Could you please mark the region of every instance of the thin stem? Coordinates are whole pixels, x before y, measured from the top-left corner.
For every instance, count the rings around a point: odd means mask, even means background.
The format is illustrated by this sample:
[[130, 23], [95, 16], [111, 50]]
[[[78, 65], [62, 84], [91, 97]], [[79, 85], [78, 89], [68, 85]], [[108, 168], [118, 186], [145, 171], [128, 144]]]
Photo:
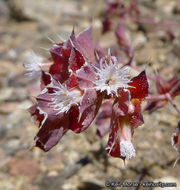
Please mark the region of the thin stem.
[[177, 84], [170, 90], [170, 94], [173, 94], [179, 87], [180, 89], [180, 79]]
[[156, 101], [163, 100], [167, 99], [166, 95], [160, 95], [156, 94], [158, 95], [153, 95], [146, 97], [145, 101], [146, 100], [151, 100]]
[[168, 93], [167, 92], [166, 96], [169, 101], [171, 104], [175, 109], [178, 113], [180, 116], [180, 108], [178, 108], [176, 104], [174, 102], [170, 94]]

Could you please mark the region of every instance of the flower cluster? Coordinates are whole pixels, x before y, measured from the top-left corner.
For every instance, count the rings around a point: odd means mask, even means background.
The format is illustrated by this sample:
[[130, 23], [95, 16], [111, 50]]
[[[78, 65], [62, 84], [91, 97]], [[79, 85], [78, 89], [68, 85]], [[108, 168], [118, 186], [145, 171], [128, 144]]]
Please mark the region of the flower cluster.
[[[109, 132], [109, 139], [105, 150], [112, 156], [119, 157], [125, 159], [129, 159], [135, 156], [135, 149], [132, 143], [132, 138], [135, 128], [143, 123], [143, 118], [141, 112], [141, 103], [148, 94], [148, 84], [145, 71], [142, 72], [137, 76], [131, 79], [128, 73], [129, 69], [128, 66], [120, 64], [116, 57], [111, 55], [111, 53], [107, 53], [98, 46], [93, 44], [92, 37], [92, 28], [90, 27], [76, 36], [73, 31], [68, 40], [62, 43], [53, 45], [50, 51], [51, 57], [49, 67], [44, 70], [41, 64], [36, 65], [28, 66], [28, 71], [37, 72], [41, 72], [41, 92], [36, 98], [36, 102], [29, 110], [31, 114], [38, 123], [39, 130], [35, 138], [36, 146], [45, 151], [47, 151], [57, 144], [64, 134], [69, 130], [79, 133], [87, 129], [96, 117], [97, 137], [102, 137]], [[35, 70], [31, 70], [34, 66]]]
[[[131, 44], [126, 32], [126, 26], [129, 26], [129, 23], [136, 24], [137, 28], [143, 28], [143, 32], [145, 33], [146, 37], [151, 36], [157, 36], [160, 40], [165, 41], [173, 41], [176, 37], [174, 31], [175, 28], [179, 26], [177, 22], [164, 20], [158, 21], [154, 20], [154, 18], [147, 17], [143, 14], [139, 8], [138, 4], [138, 0], [130, 0], [126, 2], [118, 0], [105, 0], [105, 6], [104, 15], [102, 23], [102, 34], [110, 31], [114, 33], [116, 37], [119, 48], [114, 50], [116, 54], [119, 54], [118, 51], [122, 53], [128, 59], [124, 62], [128, 62], [125, 64], [138, 71], [141, 69], [133, 61], [134, 51]], [[150, 95], [146, 99], [147, 103], [143, 111], [155, 111], [160, 108], [164, 107], [167, 103], [171, 104], [180, 116], [180, 109], [178, 105], [174, 101], [175, 97], [180, 96], [180, 78], [178, 77], [176, 72], [172, 78], [168, 80], [166, 80], [158, 74], [156, 76], [148, 75], [148, 78], [155, 82], [156, 88], [156, 92]], [[106, 100], [101, 107], [98, 117], [99, 120], [96, 122], [97, 126], [105, 126], [103, 127], [98, 127], [97, 134], [97, 138], [105, 135], [109, 130], [109, 124], [111, 123], [112, 117], [108, 117], [113, 113], [112, 102]], [[172, 144], [180, 154], [179, 127], [180, 123], [179, 123], [175, 133], [172, 138]], [[122, 143], [120, 143], [121, 151], [121, 156], [123, 156], [124, 152], [122, 149]], [[152, 25], [151, 29], [143, 26]], [[131, 146], [131, 153], [134, 152], [133, 148], [130, 144], [129, 147]], [[119, 147], [119, 144], [115, 145]], [[160, 33], [156, 31], [161, 31]], [[118, 151], [117, 155], [120, 153]], [[122, 117], [121, 120], [122, 123]]]

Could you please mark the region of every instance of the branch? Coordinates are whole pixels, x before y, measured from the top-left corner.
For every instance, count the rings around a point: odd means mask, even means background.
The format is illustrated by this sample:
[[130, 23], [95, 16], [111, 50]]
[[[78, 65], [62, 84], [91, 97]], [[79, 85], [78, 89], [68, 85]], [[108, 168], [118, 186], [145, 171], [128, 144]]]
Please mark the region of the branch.
[[180, 116], [180, 108], [178, 108], [176, 104], [174, 102], [170, 94], [168, 93], [167, 92], [166, 96], [169, 101], [171, 104], [175, 109], [178, 113]]

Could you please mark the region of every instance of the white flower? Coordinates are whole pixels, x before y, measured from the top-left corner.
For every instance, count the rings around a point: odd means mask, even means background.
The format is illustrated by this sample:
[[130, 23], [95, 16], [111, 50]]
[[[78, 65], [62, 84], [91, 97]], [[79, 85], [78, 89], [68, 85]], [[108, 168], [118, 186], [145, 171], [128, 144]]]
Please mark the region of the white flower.
[[45, 70], [41, 68], [45, 67], [43, 68], [49, 68], [49, 67], [51, 63], [42, 63], [42, 58], [38, 57], [33, 51], [31, 52], [26, 54], [25, 57], [24, 67], [25, 67], [27, 71], [26, 75], [31, 76], [29, 77], [33, 77], [36, 76], [41, 70]]
[[51, 99], [52, 101], [51, 105], [52, 105], [54, 110], [58, 111], [57, 114], [65, 112], [66, 113], [68, 112], [71, 107], [71, 106], [76, 104], [78, 105], [81, 99], [81, 93], [80, 91], [76, 89], [72, 89], [69, 91], [66, 86], [59, 83], [59, 86], [52, 86], [55, 88], [54, 93], [50, 94], [55, 96]]
[[119, 88], [123, 88], [125, 89], [130, 87], [132, 87], [127, 84], [132, 81], [129, 80], [129, 73], [128, 75], [129, 69], [130, 68], [126, 67], [119, 68], [117, 63], [117, 59], [113, 56], [111, 56], [109, 60], [108, 58], [108, 62], [107, 64], [106, 58], [101, 60], [100, 63], [100, 67], [98, 68], [94, 66], [94, 67], [96, 71], [96, 75], [97, 75], [96, 79], [93, 83], [95, 84], [95, 88], [96, 90], [105, 91], [107, 92], [107, 95], [112, 95], [115, 93], [118, 97], [118, 93], [117, 92]]
[[122, 127], [122, 129], [120, 135], [120, 152], [121, 156], [127, 158], [127, 159], [131, 159], [131, 158], [136, 156], [136, 153], [133, 145], [131, 141], [132, 139], [132, 137], [131, 126], [125, 125], [125, 123]]

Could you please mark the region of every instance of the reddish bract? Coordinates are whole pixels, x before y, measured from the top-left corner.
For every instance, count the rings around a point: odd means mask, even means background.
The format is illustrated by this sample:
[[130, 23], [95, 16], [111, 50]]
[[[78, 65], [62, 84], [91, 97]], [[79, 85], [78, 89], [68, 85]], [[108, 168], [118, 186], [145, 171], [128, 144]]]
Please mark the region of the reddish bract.
[[145, 110], [153, 111], [158, 109], [166, 105], [166, 103], [175, 97], [180, 94], [180, 78], [179, 78], [176, 76], [175, 76], [171, 79], [167, 81], [162, 78], [161, 76], [157, 75], [156, 78], [156, 85], [157, 93], [153, 95], [148, 98], [148, 102], [145, 108]]
[[108, 144], [106, 148], [107, 151], [111, 156], [130, 159], [131, 157], [135, 156], [135, 150], [132, 144], [132, 137], [135, 128], [143, 123], [143, 118], [141, 112], [140, 105], [142, 101], [148, 94], [148, 83], [146, 75], [144, 71], [137, 76], [133, 78], [129, 84], [131, 86], [135, 88], [129, 88], [128, 90], [120, 89], [118, 91], [119, 96], [114, 99], [110, 99], [102, 104], [99, 114], [96, 120], [97, 130], [97, 137], [102, 137], [109, 132], [109, 137]]
[[106, 150], [110, 155], [129, 159], [135, 155], [135, 150], [132, 144], [132, 135], [135, 127], [143, 123], [140, 107], [140, 103], [148, 95], [148, 85], [145, 72], [130, 80], [128, 76], [128, 67], [123, 65], [119, 65], [117, 58], [105, 53], [104, 50], [97, 45], [95, 47], [92, 41], [92, 28], [90, 27], [76, 37], [73, 31], [69, 40], [61, 44], [54, 45], [50, 51], [52, 58], [50, 58], [53, 62], [48, 72], [42, 71], [41, 84], [41, 91], [36, 99], [36, 103], [29, 110], [31, 114], [38, 123], [39, 131], [35, 138], [36, 145], [43, 150], [47, 151], [57, 144], [62, 137], [69, 129], [77, 133], [82, 132], [88, 128], [97, 115], [96, 125], [97, 123], [97, 136], [102, 137], [109, 131], [109, 140]]

